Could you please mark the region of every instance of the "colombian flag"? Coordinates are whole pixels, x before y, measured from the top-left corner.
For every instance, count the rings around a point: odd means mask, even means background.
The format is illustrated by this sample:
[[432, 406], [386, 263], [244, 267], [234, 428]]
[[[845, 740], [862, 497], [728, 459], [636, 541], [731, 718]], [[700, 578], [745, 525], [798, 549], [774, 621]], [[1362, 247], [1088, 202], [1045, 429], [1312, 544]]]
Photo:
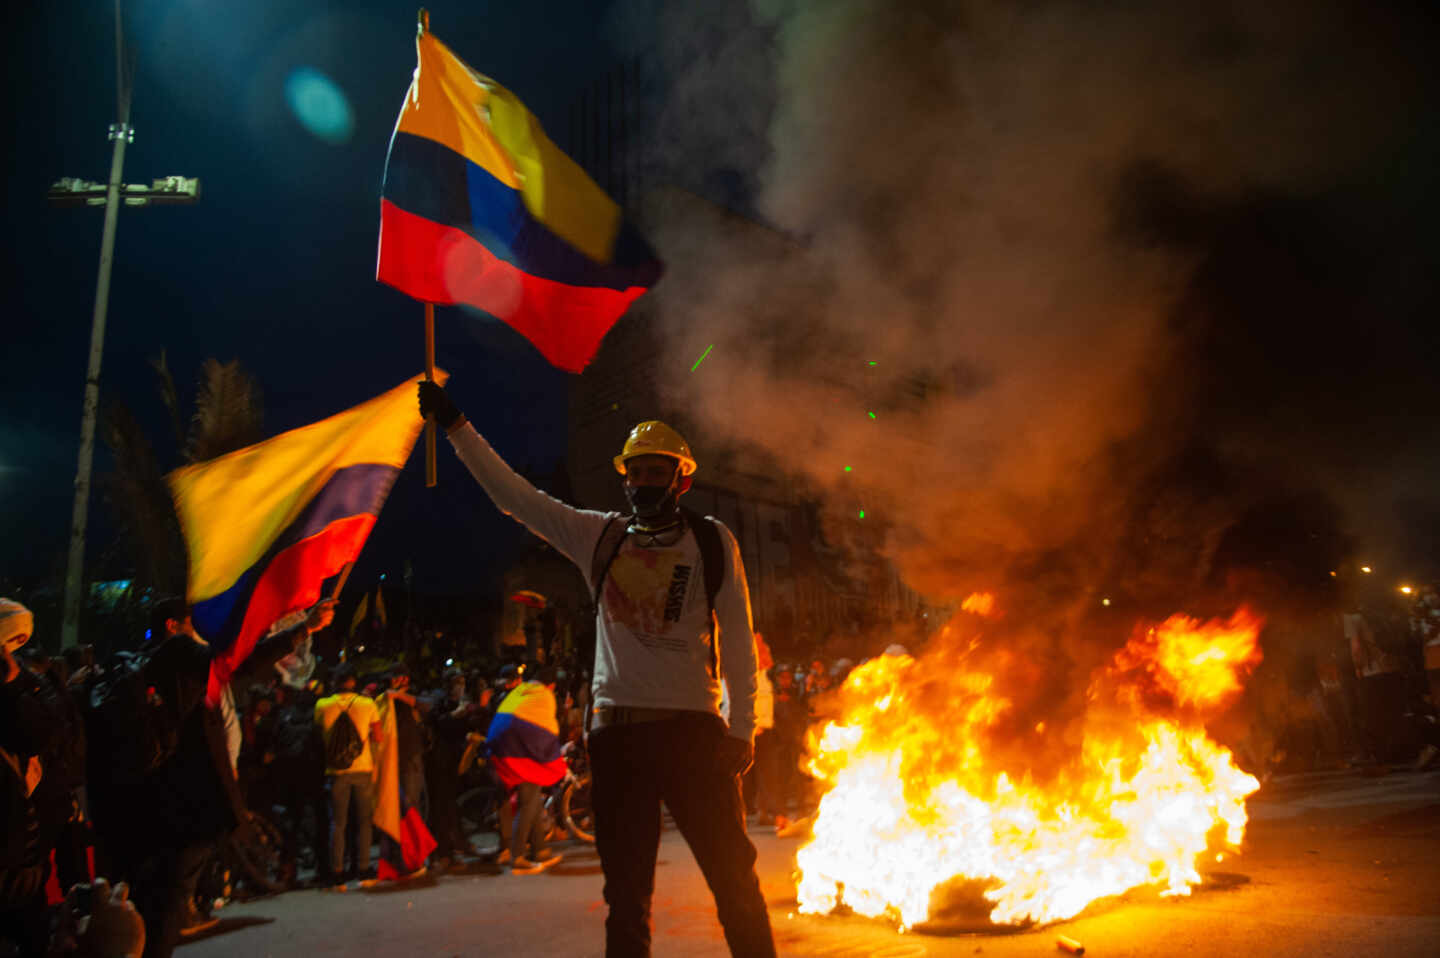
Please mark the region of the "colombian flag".
[[566, 769], [558, 737], [557, 704], [553, 694], [545, 685], [526, 681], [512, 690], [502, 702], [489, 728], [487, 742], [495, 769], [506, 786], [511, 788], [523, 781], [548, 787], [564, 777]]
[[470, 304], [498, 317], [529, 339], [553, 365], [579, 373], [593, 356], [606, 332], [634, 301], [659, 279], [661, 266], [643, 239], [625, 224], [619, 208], [576, 164], [550, 141], [535, 118], [511, 92], [472, 70], [427, 30], [417, 38], [418, 64], [390, 143], [382, 194], [377, 279], [419, 300], [443, 305]]
[[274, 621], [288, 613], [314, 604], [321, 596], [322, 583], [358, 556], [394, 481], [411, 452], [423, 423], [414, 406], [417, 377], [374, 399], [332, 417], [206, 462], [177, 470], [167, 477], [189, 553], [188, 594], [196, 630], [211, 643], [215, 653], [210, 679], [210, 701], [218, 702], [221, 688]]

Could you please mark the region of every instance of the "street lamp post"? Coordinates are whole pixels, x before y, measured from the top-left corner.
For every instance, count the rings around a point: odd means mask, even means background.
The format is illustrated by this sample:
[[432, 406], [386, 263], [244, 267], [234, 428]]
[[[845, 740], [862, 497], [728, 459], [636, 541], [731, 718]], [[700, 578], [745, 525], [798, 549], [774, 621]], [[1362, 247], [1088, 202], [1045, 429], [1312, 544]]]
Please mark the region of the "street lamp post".
[[[80, 604], [83, 590], [83, 565], [101, 366], [115, 238], [122, 196], [126, 206], [146, 206], [153, 202], [192, 203], [199, 200], [199, 180], [177, 176], [155, 181], [151, 188], [121, 183], [125, 149], [135, 134], [130, 124], [131, 86], [125, 57], [120, 0], [115, 0], [118, 122], [110, 127], [109, 136], [114, 145], [109, 179], [103, 186], [105, 212], [86, 380], [68, 554], [61, 643], [63, 649], [77, 645]], [[58, 181], [48, 193], [52, 205], [99, 205], [103, 185], [71, 178]]]

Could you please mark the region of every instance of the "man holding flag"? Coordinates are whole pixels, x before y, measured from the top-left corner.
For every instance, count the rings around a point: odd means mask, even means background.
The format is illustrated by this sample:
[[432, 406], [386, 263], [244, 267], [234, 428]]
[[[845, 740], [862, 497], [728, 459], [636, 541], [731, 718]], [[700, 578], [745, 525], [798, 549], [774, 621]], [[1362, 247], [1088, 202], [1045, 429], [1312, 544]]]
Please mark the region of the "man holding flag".
[[[761, 958], [775, 954], [769, 919], [755, 868], [756, 851], [747, 834], [739, 777], [753, 761], [757, 663], [743, 563], [734, 536], [720, 523], [679, 509], [678, 498], [689, 489], [696, 462], [683, 438], [660, 422], [641, 423], [614, 461], [634, 512], [629, 516], [576, 509], [549, 497], [515, 473], [471, 426], [438, 384], [419, 384], [420, 410], [444, 428], [459, 456], [496, 505], [572, 560], [586, 576], [597, 602], [597, 643], [589, 730], [597, 847], [605, 877], [607, 957], [650, 955], [651, 913], [663, 801], [688, 843], [710, 887], [732, 955]], [[718, 714], [722, 677], [731, 693], [729, 725]]]

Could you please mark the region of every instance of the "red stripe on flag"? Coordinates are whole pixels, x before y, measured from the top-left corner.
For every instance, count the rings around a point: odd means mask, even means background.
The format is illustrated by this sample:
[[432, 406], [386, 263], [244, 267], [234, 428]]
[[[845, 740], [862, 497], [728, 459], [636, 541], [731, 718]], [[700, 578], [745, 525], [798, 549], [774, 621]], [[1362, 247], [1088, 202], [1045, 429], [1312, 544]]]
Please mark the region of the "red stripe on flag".
[[273, 623], [290, 611], [311, 606], [320, 599], [320, 589], [325, 579], [337, 573], [358, 555], [376, 520], [376, 515], [366, 513], [335, 520], [319, 533], [294, 544], [277, 554], [261, 574], [251, 595], [240, 630], [234, 643], [212, 661], [208, 690], [209, 704], [218, 705], [223, 686], [237, 667], [249, 656], [258, 641]]
[[492, 764], [497, 774], [505, 785], [509, 787], [528, 782], [546, 787], [560, 781], [566, 773], [566, 764], [562, 758], [542, 763], [529, 758], [492, 756]]
[[446, 226], [405, 211], [388, 200], [382, 199], [377, 279], [418, 300], [444, 305], [468, 304], [496, 316], [527, 338], [555, 366], [578, 374], [594, 356], [604, 335], [635, 299], [647, 290], [639, 285], [622, 291], [600, 287], [574, 286], [530, 275], [501, 259], [461, 229]]

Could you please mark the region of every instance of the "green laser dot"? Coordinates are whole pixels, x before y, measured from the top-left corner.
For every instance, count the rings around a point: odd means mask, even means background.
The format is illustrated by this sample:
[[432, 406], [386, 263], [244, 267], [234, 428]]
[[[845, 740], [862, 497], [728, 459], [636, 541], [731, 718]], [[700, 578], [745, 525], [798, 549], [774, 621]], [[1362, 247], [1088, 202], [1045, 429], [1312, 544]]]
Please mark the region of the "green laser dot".
[[872, 411], [867, 413], [870, 419], [875, 419], [877, 418], [876, 414]]
[[863, 509], [858, 511], [858, 517], [861, 519], [865, 518], [865, 512]]
[[877, 365], [877, 361], [870, 361], [869, 360], [868, 365], [873, 367]]
[[847, 465], [843, 467], [843, 471], [849, 473], [847, 472], [851, 472], [853, 467]]
[[701, 356], [692, 367], [692, 371], [693, 373], [714, 348], [714, 344], [710, 344]]

